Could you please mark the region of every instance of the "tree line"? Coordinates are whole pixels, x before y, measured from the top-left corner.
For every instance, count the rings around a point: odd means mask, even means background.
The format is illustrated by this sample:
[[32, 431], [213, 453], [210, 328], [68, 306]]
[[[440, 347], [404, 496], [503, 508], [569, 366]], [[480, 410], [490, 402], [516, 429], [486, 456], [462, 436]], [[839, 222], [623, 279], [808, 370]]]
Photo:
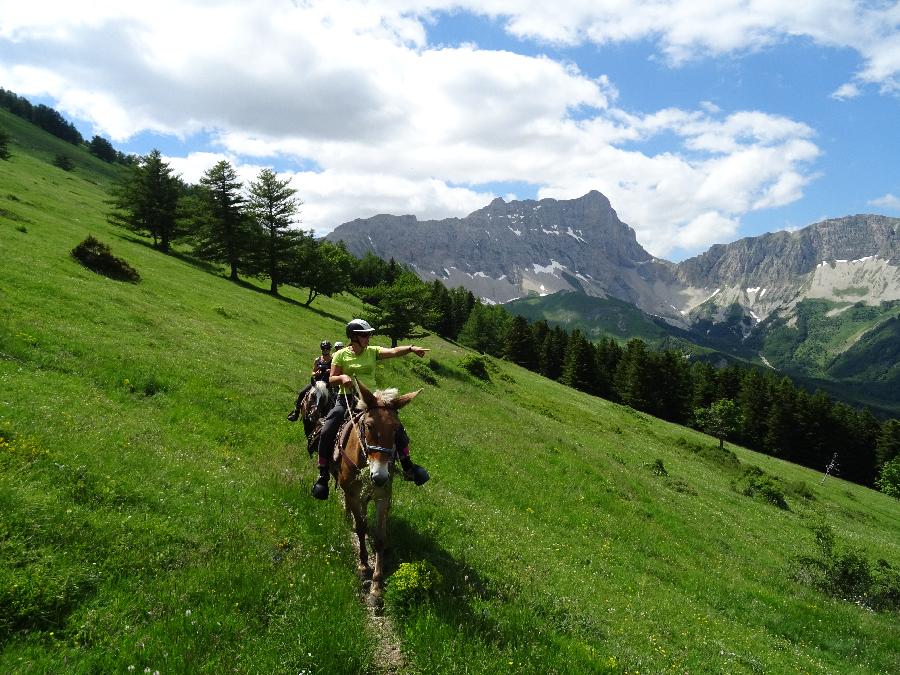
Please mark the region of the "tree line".
[[[268, 277], [273, 296], [283, 284], [307, 289], [307, 307], [317, 296], [351, 291], [371, 308], [366, 318], [395, 345], [422, 328], [488, 355], [503, 358], [573, 388], [623, 404], [674, 423], [701, 428], [738, 444], [822, 471], [837, 454], [841, 477], [868, 486], [875, 485], [880, 473], [900, 472], [900, 421], [881, 422], [868, 410], [859, 410], [834, 401], [820, 391], [810, 393], [772, 371], [734, 365], [720, 370], [674, 349], [651, 350], [644, 341], [635, 338], [622, 345], [610, 337], [591, 340], [579, 330], [568, 332], [543, 320], [532, 322], [499, 306], [481, 301], [465, 288], [447, 289], [440, 280], [424, 282], [408, 267], [368, 253], [357, 259], [342, 244], [315, 239], [312, 232], [297, 228], [300, 202], [290, 184], [266, 168], [245, 188], [230, 163], [224, 160], [209, 169], [195, 186], [185, 184], [155, 150], [129, 167], [128, 173], [112, 194], [110, 220], [153, 238], [154, 245], [166, 253], [174, 240], [183, 240], [198, 258], [223, 265], [233, 281], [241, 276]], [[734, 420], [726, 423], [724, 411]]]
[[[86, 143], [84, 138], [75, 126], [69, 122], [54, 108], [41, 104], [32, 104], [29, 100], [6, 89], [0, 88], [0, 108], [4, 108], [13, 114], [28, 121], [60, 139], [77, 146], [84, 145], [90, 153], [104, 161], [112, 163], [132, 164], [137, 160], [136, 156], [123, 153], [115, 148], [109, 140], [100, 135], [94, 135], [90, 142]], [[70, 171], [70, 168], [60, 167]]]

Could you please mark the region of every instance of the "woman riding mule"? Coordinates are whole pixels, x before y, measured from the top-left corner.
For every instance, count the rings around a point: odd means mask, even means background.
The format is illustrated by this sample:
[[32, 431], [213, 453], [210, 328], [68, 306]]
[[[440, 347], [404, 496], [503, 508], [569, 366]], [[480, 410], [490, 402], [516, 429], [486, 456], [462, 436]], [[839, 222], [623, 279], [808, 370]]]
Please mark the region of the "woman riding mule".
[[[339, 427], [348, 411], [348, 402], [355, 398], [353, 378], [373, 375], [377, 361], [413, 353], [422, 358], [429, 349], [411, 345], [386, 348], [368, 345], [370, 339], [375, 330], [363, 319], [354, 319], [347, 324], [346, 333], [349, 343], [348, 347], [338, 352], [332, 360], [329, 384], [340, 385], [340, 391], [336, 401], [325, 419], [319, 438], [318, 453], [318, 463], [319, 475], [312, 487], [312, 496], [322, 500], [327, 499], [329, 491], [329, 465]], [[424, 484], [429, 478], [428, 472], [422, 467], [412, 463], [409, 454], [409, 438], [403, 426], [399, 423], [394, 441], [404, 472], [404, 479], [413, 481], [418, 485]]]
[[[352, 518], [359, 545], [359, 574], [363, 580], [372, 579], [367, 603], [376, 608], [381, 608], [384, 588], [385, 555], [387, 543], [387, 521], [391, 507], [392, 491], [391, 467], [398, 452], [395, 442], [401, 424], [397, 412], [417, 396], [418, 391], [398, 396], [396, 388], [372, 393], [363, 385], [358, 385], [361, 399], [356, 408], [361, 409], [342, 428], [339, 444], [339, 461], [335, 472], [338, 483], [344, 494], [345, 509]], [[375, 501], [374, 527], [370, 529], [367, 515], [369, 503]], [[375, 553], [374, 571], [369, 563], [369, 556], [366, 541], [368, 535]]]
[[[301, 406], [305, 397], [315, 385], [316, 381], [322, 381], [327, 384], [329, 378], [332, 359], [332, 345], [330, 341], [325, 340], [320, 343], [321, 355], [317, 357], [314, 361], [310, 379], [310, 383], [299, 392], [295, 404], [295, 408], [287, 417], [288, 420], [294, 422], [298, 420], [301, 414]], [[337, 342], [335, 346], [339, 345], [343, 347], [343, 343]]]

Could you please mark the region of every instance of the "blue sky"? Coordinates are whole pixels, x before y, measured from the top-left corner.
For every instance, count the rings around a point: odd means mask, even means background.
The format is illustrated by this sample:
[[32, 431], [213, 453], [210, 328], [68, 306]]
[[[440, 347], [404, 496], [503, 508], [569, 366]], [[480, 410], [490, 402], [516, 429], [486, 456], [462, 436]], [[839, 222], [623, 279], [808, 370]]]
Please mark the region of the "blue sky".
[[323, 234], [345, 221], [378, 213], [415, 214], [421, 219], [465, 215], [499, 196], [506, 199], [575, 198], [594, 188], [604, 193], [650, 253], [678, 261], [713, 244], [856, 213], [900, 214], [898, 107], [900, 103], [900, 3], [829, 0], [775, 4], [765, 0], [612, 0], [540, 2], [528, 0], [393, 0], [389, 2], [260, 0], [252, 3], [161, 0], [157, 2], [0, 2], [0, 86], [61, 109], [86, 135], [103, 134], [122, 150], [143, 155], [156, 146], [187, 180], [195, 180], [218, 159], [229, 159], [248, 182], [265, 166], [290, 177], [304, 202], [301, 225]]

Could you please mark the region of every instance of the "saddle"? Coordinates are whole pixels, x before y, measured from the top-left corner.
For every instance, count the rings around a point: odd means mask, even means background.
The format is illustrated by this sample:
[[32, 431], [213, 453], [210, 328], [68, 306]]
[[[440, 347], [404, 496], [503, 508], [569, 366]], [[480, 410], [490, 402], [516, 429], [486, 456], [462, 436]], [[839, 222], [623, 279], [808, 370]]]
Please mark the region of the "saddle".
[[365, 411], [358, 411], [347, 417], [339, 428], [336, 438], [331, 459], [335, 466], [340, 462], [340, 450], [349, 442], [350, 434], [354, 432], [354, 424], [360, 424]]

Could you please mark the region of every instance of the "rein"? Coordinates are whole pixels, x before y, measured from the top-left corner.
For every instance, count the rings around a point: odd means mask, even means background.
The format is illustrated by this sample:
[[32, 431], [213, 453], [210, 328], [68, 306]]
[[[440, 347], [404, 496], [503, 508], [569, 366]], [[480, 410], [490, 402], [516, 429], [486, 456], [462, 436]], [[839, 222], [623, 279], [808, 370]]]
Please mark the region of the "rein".
[[[367, 459], [372, 452], [376, 452], [389, 455], [389, 461], [395, 461], [396, 448], [387, 448], [375, 445], [370, 445], [367, 441], [364, 434], [357, 423], [350, 406], [350, 401], [345, 391], [341, 390], [341, 394], [344, 398], [345, 406], [350, 413], [350, 422], [357, 434], [364, 455]], [[361, 471], [360, 467], [349, 458], [342, 445], [339, 449], [341, 457], [357, 472]], [[359, 399], [364, 401], [357, 380], [354, 376], [353, 380]], [[367, 409], [374, 408], [388, 409], [390, 406], [379, 405], [375, 406], [367, 406]]]

